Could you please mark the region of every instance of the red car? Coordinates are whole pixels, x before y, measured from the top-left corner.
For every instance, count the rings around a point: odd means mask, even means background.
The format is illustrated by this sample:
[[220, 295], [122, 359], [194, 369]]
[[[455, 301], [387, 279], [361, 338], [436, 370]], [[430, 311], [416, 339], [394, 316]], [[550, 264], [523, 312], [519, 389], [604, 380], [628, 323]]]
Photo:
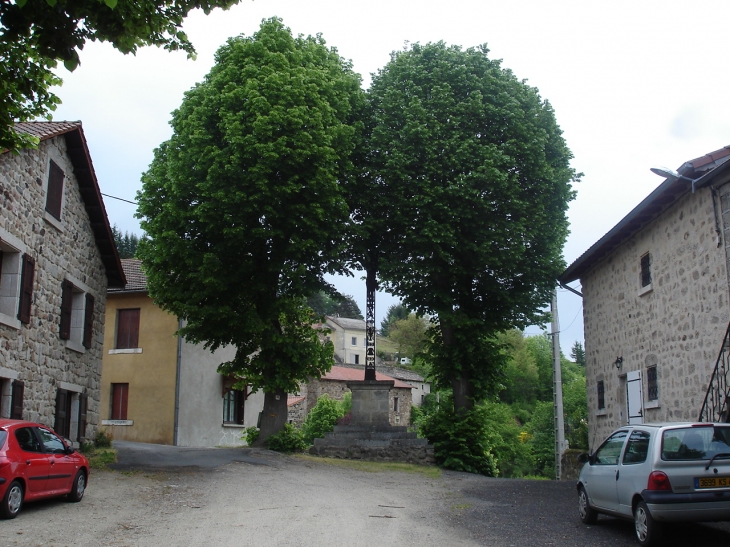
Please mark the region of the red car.
[[72, 502], [79, 502], [84, 495], [89, 473], [88, 459], [78, 452], [50, 428], [41, 424], [18, 420], [0, 419], [0, 517], [10, 519], [16, 517], [24, 502], [52, 497], [65, 496]]

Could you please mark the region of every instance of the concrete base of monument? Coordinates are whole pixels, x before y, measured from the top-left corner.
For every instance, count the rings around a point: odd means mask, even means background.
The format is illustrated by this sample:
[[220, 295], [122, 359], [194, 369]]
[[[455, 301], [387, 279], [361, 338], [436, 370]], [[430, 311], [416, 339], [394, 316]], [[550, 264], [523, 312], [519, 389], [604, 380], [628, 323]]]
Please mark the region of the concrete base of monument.
[[374, 461], [389, 461], [426, 464], [434, 464], [433, 446], [429, 445], [426, 439], [419, 439], [415, 432], [408, 432], [406, 427], [389, 425], [389, 391], [394, 386], [394, 381], [363, 381], [346, 383], [352, 392], [352, 408], [350, 426], [336, 426], [332, 433], [327, 433], [324, 439], [316, 439], [310, 450], [311, 454], [322, 456], [349, 459], [358, 459]]

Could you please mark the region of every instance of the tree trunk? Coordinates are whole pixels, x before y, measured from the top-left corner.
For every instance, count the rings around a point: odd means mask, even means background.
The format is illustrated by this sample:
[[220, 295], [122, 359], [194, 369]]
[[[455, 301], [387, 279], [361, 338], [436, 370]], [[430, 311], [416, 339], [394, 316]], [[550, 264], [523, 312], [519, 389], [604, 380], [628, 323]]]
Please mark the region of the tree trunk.
[[472, 409], [474, 405], [472, 385], [467, 374], [462, 373], [461, 375], [452, 377], [451, 382], [454, 400], [454, 409], [456, 413], [467, 412]]
[[266, 446], [266, 442], [269, 436], [279, 432], [287, 422], [288, 415], [287, 398], [287, 393], [283, 391], [278, 391], [271, 393], [265, 393], [264, 405], [262, 412], [259, 436], [253, 446]]

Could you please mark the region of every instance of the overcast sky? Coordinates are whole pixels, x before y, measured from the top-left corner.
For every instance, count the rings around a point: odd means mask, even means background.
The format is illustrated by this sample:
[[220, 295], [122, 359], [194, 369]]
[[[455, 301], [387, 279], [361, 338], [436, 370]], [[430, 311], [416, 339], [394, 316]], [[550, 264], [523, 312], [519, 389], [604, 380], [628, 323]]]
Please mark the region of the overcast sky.
[[[651, 166], [679, 167], [683, 162], [730, 144], [729, 74], [720, 62], [727, 50], [727, 22], [730, 18], [729, 1], [616, 0], [612, 2], [488, 0], [244, 0], [229, 11], [217, 10], [207, 17], [200, 11], [189, 16], [184, 28], [199, 53], [196, 61], [187, 60], [185, 54], [146, 47], [133, 56], [124, 56], [106, 44], [88, 43], [81, 53], [81, 65], [74, 73], [58, 70], [65, 83], [56, 91], [63, 102], [54, 115], [55, 120], [82, 120], [102, 193], [134, 201], [141, 175], [151, 161], [154, 148], [170, 137], [169, 114], [179, 106], [184, 92], [203, 79], [213, 64], [213, 55], [229, 36], [255, 33], [262, 19], [278, 15], [295, 34], [320, 34], [346, 58], [351, 60], [367, 88], [372, 73], [387, 64], [391, 51], [402, 49], [405, 43], [442, 41], [467, 47], [488, 43], [491, 58], [503, 59], [503, 65], [536, 88], [552, 105], [574, 157], [573, 166], [584, 175], [570, 208], [571, 233], [563, 253], [568, 264], [574, 261], [664, 180], [648, 171]], [[567, 355], [574, 341], [583, 341], [581, 298], [561, 289], [559, 296], [561, 346]], [[104, 198], [110, 221], [124, 231], [140, 232], [134, 205]], [[364, 313], [365, 282], [339, 279], [335, 283], [342, 292], [354, 296]], [[378, 324], [393, 299], [385, 294], [377, 302]], [[528, 334], [540, 333], [539, 327], [530, 327]]]

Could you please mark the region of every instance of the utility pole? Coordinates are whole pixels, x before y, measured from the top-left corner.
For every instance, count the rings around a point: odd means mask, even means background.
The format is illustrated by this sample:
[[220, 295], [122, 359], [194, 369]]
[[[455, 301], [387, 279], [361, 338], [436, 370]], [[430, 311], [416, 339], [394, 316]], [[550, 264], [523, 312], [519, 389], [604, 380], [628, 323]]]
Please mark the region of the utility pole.
[[559, 339], [559, 324], [557, 304], [557, 290], [554, 290], [551, 304], [552, 324], [552, 330], [551, 335], [553, 347], [553, 376], [554, 410], [555, 448], [555, 464], [556, 480], [561, 480], [561, 460], [565, 447], [564, 413], [563, 408], [562, 382], [561, 365], [561, 355]]

